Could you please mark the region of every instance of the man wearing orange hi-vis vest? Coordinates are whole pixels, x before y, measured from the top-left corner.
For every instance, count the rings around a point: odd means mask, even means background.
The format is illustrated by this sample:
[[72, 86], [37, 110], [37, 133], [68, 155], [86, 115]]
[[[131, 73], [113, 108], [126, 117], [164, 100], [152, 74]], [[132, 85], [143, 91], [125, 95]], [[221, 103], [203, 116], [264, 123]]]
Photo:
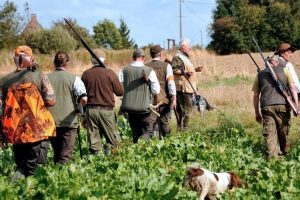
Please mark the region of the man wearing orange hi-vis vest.
[[40, 73], [38, 65], [35, 63], [31, 48], [27, 46], [19, 46], [15, 51], [14, 62], [15, 60], [16, 70], [0, 79], [0, 90], [1, 112], [0, 112], [2, 119], [1, 123], [0, 144], [2, 148], [6, 148], [8, 143], [12, 143], [16, 167], [16, 171], [12, 177], [12, 181], [29, 176], [34, 174], [36, 168], [40, 165], [46, 163], [49, 144], [49, 137], [55, 136], [55, 122], [47, 107], [54, 105], [56, 100], [53, 88], [47, 76]]

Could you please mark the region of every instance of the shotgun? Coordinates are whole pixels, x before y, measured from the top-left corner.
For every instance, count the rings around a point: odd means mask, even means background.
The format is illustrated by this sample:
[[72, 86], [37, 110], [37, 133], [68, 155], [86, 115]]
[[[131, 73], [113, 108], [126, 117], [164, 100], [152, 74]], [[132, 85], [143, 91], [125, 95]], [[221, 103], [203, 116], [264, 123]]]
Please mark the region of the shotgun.
[[277, 86], [288, 103], [291, 107], [295, 116], [297, 116], [300, 111], [299, 109], [293, 100], [292, 95], [291, 97], [290, 92], [288, 88], [286, 88], [286, 87], [277, 75], [276, 73], [270, 65], [270, 63], [265, 59], [257, 42], [255, 38], [253, 37], [252, 39], [256, 46], [265, 63], [266, 67], [269, 68], [271, 75], [273, 79], [276, 83]]
[[106, 68], [106, 66], [104, 64], [96, 55], [87, 44], [82, 38], [76, 31], [72, 26], [67, 20], [67, 19], [64, 18], [65, 22], [69, 25], [71, 29], [77, 36], [80, 40], [80, 41], [90, 54], [99, 64], [100, 67]]
[[252, 56], [249, 51], [247, 53], [250, 57], [253, 62], [256, 66], [257, 67], [257, 71], [258, 73], [261, 69], [260, 68]]

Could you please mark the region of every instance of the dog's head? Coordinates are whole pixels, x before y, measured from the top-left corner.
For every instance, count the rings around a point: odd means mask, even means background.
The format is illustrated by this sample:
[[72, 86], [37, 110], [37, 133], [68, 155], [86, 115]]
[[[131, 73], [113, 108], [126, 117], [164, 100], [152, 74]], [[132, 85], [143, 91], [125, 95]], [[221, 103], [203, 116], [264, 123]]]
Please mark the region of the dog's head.
[[242, 187], [242, 183], [239, 176], [233, 172], [229, 172], [230, 178], [230, 183], [228, 187], [230, 188], [228, 189], [232, 189], [234, 187]]
[[194, 176], [195, 177], [200, 176], [204, 174], [204, 171], [203, 171], [198, 163], [192, 163], [194, 164], [189, 165], [186, 170], [186, 174], [183, 181], [183, 186], [185, 186], [186, 187], [190, 185], [190, 182]]

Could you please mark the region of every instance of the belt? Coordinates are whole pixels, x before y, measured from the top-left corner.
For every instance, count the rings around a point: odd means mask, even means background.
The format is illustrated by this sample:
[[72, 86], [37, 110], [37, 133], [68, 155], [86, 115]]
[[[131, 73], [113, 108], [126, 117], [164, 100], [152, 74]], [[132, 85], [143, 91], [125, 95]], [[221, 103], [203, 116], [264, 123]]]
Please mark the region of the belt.
[[86, 106], [88, 109], [92, 109], [105, 110], [113, 110], [113, 107], [109, 107], [97, 105], [88, 105]]

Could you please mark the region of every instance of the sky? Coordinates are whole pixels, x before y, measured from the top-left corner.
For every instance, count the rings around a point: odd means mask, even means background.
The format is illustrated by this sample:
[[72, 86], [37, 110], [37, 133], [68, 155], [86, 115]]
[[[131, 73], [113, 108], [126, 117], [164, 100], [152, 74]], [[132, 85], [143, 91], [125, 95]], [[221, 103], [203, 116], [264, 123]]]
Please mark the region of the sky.
[[[79, 25], [88, 29], [91, 35], [93, 32], [93, 26], [104, 19], [108, 19], [114, 22], [118, 28], [122, 16], [130, 31], [130, 37], [137, 43], [139, 47], [149, 44], [160, 44], [162, 47], [167, 48], [167, 38], [175, 39], [177, 45], [180, 38], [179, 23], [180, 0], [12, 0], [17, 6], [18, 12], [27, 19], [27, 15], [25, 11], [25, 1], [29, 6], [29, 14], [35, 13], [39, 22], [44, 28], [50, 28], [54, 21], [61, 20], [64, 18], [69, 18], [76, 19]], [[212, 13], [216, 6], [215, 0], [183, 0], [182, 7], [182, 38], [186, 38], [191, 40], [193, 45], [197, 44], [205, 46], [211, 41], [209, 35], [209, 27], [212, 22]]]

